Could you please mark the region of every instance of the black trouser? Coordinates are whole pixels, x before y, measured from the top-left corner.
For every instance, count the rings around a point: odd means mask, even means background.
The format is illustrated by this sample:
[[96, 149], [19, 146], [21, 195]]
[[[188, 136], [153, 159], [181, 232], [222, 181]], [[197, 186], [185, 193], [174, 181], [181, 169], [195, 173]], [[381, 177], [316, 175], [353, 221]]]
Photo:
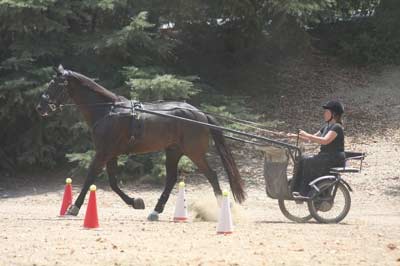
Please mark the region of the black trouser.
[[309, 183], [315, 179], [319, 177], [324, 175], [328, 175], [330, 168], [335, 167], [340, 167], [344, 165], [344, 158], [345, 160], [344, 152], [330, 154], [332, 153], [319, 153], [313, 156], [302, 156], [296, 168], [294, 175], [296, 182], [294, 187], [294, 191], [299, 191], [302, 195], [306, 196], [310, 190]]

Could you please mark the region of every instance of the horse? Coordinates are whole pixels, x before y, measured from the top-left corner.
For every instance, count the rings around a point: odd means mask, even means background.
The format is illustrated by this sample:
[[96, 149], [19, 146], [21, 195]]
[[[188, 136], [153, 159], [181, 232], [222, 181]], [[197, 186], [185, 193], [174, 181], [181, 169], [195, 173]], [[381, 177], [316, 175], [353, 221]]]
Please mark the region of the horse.
[[[119, 188], [116, 177], [118, 156], [122, 154], [142, 154], [164, 150], [166, 154], [166, 177], [164, 189], [154, 209], [147, 217], [150, 221], [158, 220], [160, 215], [163, 211], [171, 192], [177, 181], [179, 160], [184, 155], [188, 157], [206, 177], [211, 185], [214, 193], [217, 198], [222, 194], [216, 172], [210, 167], [205, 155], [208, 150], [210, 133], [213, 138], [217, 150], [227, 174], [234, 199], [240, 203], [244, 201], [246, 196], [242, 179], [237, 168], [236, 163], [221, 131], [213, 129], [176, 119], [145, 113], [138, 114], [132, 106], [133, 102], [108, 90], [89, 78], [74, 71], [65, 70], [62, 65], [54, 69], [56, 74], [41, 97], [36, 110], [43, 118], [57, 110], [62, 109], [69, 97], [81, 113], [91, 131], [92, 140], [95, 148], [95, 154], [89, 167], [87, 176], [77, 200], [67, 209], [67, 215], [77, 216], [90, 186], [105, 167], [112, 190], [118, 194], [125, 203], [136, 209], [145, 209], [144, 200], [138, 197], [130, 197]], [[155, 103], [140, 104], [140, 108], [157, 111], [167, 114], [214, 125], [218, 125], [217, 121], [212, 116], [205, 114], [193, 106], [183, 102], [159, 102]]]

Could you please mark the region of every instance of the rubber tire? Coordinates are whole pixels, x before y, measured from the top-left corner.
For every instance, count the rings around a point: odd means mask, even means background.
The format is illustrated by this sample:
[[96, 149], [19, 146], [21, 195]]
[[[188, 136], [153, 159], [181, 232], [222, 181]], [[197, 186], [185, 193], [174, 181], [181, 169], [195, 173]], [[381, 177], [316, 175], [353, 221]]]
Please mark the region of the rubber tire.
[[[339, 216], [335, 218], [330, 219], [326, 219], [322, 217], [318, 214], [318, 210], [315, 208], [314, 201], [309, 199], [308, 203], [308, 207], [311, 214], [314, 219], [321, 223], [338, 223], [344, 219], [347, 215], [350, 209], [351, 205], [351, 198], [350, 193], [348, 189], [343, 183], [339, 182], [338, 184], [337, 182], [338, 190], [341, 190], [344, 196], [345, 200], [345, 204], [343, 209]], [[321, 182], [316, 186], [321, 190], [322, 190], [326, 187], [332, 184], [332, 182], [327, 180]]]
[[[303, 217], [299, 217], [291, 214], [287, 209], [285, 205], [285, 201], [284, 199], [278, 199], [278, 204], [281, 211], [284, 216], [288, 219], [295, 222], [300, 223], [305, 223], [309, 221], [312, 217], [312, 215], [311, 214], [307, 216]], [[290, 200], [285, 200], [287, 201], [289, 201]], [[291, 201], [293, 201], [292, 199]]]

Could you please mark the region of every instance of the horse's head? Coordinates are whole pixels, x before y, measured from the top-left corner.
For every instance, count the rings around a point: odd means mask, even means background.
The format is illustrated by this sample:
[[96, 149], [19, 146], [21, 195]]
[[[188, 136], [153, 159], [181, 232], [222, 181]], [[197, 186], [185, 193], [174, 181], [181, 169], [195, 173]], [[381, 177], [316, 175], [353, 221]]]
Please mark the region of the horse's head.
[[50, 81], [47, 89], [41, 96], [39, 103], [36, 108], [37, 112], [42, 116], [47, 116], [51, 112], [56, 111], [60, 106], [60, 105], [64, 103], [68, 95], [67, 91], [68, 83], [68, 79], [69, 71], [64, 70], [63, 66], [59, 64], [59, 68], [55, 68], [56, 76]]

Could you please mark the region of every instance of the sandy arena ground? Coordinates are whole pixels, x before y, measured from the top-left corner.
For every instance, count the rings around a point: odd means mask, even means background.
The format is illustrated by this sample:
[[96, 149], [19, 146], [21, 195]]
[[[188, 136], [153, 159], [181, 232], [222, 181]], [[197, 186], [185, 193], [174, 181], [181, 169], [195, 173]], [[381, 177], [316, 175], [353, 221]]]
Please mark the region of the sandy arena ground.
[[[345, 177], [353, 187], [351, 211], [341, 224], [322, 225], [314, 222], [299, 224], [290, 222], [280, 212], [276, 201], [266, 197], [260, 158], [241, 158], [237, 160], [247, 184], [248, 199], [241, 207], [235, 206], [235, 226], [233, 235], [216, 235], [216, 221], [199, 222], [193, 220], [193, 211], [188, 214], [192, 217], [188, 223], [171, 222], [176, 201], [177, 189], [172, 194], [160, 221], [151, 223], [146, 219], [161, 193], [162, 188], [146, 185], [125, 184], [121, 187], [130, 195], [141, 196], [145, 201], [147, 210], [135, 210], [126, 206], [104, 181], [98, 184], [97, 198], [100, 228], [95, 230], [83, 230], [83, 219], [85, 214], [87, 198], [78, 216], [73, 218], [57, 218], [61, 203], [65, 176], [57, 174], [49, 184], [44, 177], [33, 177], [29, 175], [16, 181], [9, 178], [0, 178], [0, 265], [153, 265], [400, 265], [400, 172], [399, 168], [400, 134], [398, 121], [399, 107], [398, 82], [400, 70], [388, 72], [381, 76], [382, 80], [397, 81], [389, 84], [378, 81], [384, 87], [379, 91], [388, 97], [382, 97], [383, 114], [387, 114], [392, 127], [387, 127], [381, 132], [377, 131], [367, 137], [354, 134], [349, 136], [346, 145], [349, 149], [365, 151], [368, 155], [363, 173]], [[186, 197], [188, 203], [204, 204], [208, 212], [214, 213], [218, 210], [212, 207], [214, 200], [211, 186], [196, 173], [187, 178]], [[363, 96], [367, 91], [368, 96], [361, 98], [365, 103], [378, 96], [375, 92], [376, 85], [372, 84], [369, 90], [362, 91]], [[82, 180], [74, 178], [74, 197], [79, 191]], [[353, 89], [348, 101], [359, 94]], [[222, 180], [222, 188], [228, 188], [226, 180]]]

